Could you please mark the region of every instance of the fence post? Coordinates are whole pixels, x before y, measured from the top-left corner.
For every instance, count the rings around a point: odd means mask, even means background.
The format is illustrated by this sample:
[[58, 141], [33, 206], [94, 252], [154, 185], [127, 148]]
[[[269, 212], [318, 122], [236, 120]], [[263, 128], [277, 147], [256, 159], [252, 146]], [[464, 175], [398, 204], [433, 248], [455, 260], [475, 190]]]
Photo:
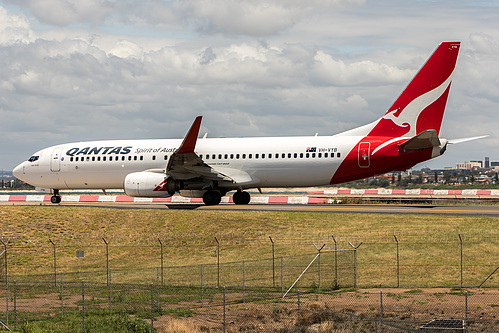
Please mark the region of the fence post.
[[217, 243], [217, 288], [219, 288], [220, 269], [219, 255], [220, 245], [219, 241], [218, 241], [217, 237], [214, 237]]
[[65, 316], [64, 315], [64, 289], [63, 276], [63, 272], [61, 272], [61, 317]]
[[323, 245], [320, 249], [313, 243], [314, 246], [318, 252], [318, 289], [320, 293], [321, 285], [321, 265], [320, 261], [321, 257], [321, 251], [324, 247], [327, 244], [323, 244]]
[[225, 333], [226, 331], [226, 289], [224, 285], [223, 290], [223, 332]]
[[8, 273], [6, 276], [6, 324], [8, 327], [9, 323], [9, 306], [8, 308], [9, 302], [9, 288], [8, 277]]
[[465, 332], [468, 332], [468, 291], [466, 291], [465, 294]]
[[82, 280], [82, 332], [85, 333], [85, 299], [84, 284], [84, 280]]
[[109, 285], [109, 258], [108, 247], [108, 243], [103, 237], [102, 239], [106, 246], [106, 267], [107, 281], [107, 285]]
[[112, 280], [111, 269], [109, 269], [109, 314], [112, 315]]
[[57, 282], [56, 265], [56, 246], [54, 242], [49, 238], [49, 242], [53, 245], [53, 250], [54, 266], [54, 282], [55, 286], [57, 286]]
[[284, 290], [283, 277], [283, 256], [281, 256], [281, 298], [284, 294]]
[[245, 303], [245, 261], [243, 258], [243, 303]]
[[270, 235], [269, 238], [272, 244], [272, 260], [273, 280], [273, 286], [275, 289], [275, 258], [274, 253], [275, 255], [274, 248], [274, 242], [271, 237]]
[[380, 290], [380, 331], [383, 332], [383, 297], [382, 290]]
[[3, 245], [4, 246], [5, 262], [5, 275], [9, 274], [8, 273], [7, 268], [8, 268], [7, 259], [7, 246], [3, 241], [1, 238], [0, 241]]
[[301, 332], [301, 321], [300, 304], [300, 290], [298, 290], [297, 294], [298, 310], [298, 332]]
[[153, 304], [153, 283], [151, 283], [151, 333], [154, 333], [154, 321]]
[[337, 288], [338, 288], [338, 280], [337, 257], [337, 242], [332, 234], [331, 236], [334, 242], [335, 260], [335, 280], [334, 278], [335, 283], [334, 287]]
[[354, 288], [357, 288], [357, 250], [361, 245], [363, 243], [362, 241], [356, 246], [353, 245], [349, 242], [348, 242], [350, 245], [354, 250]]
[[460, 242], [460, 288], [464, 287], [463, 286], [463, 243], [462, 239], [461, 234], [458, 234]]
[[397, 288], [401, 287], [400, 286], [399, 273], [399, 242], [396, 236], [394, 235], [393, 235], [395, 239], [397, 246], [396, 244], [397, 250]]
[[159, 312], [160, 306], [160, 292], [159, 287], [160, 289], [159, 280], [159, 267], [157, 267], [157, 307]]
[[201, 264], [201, 306], [203, 309], [204, 301], [204, 277], [203, 264]]
[[17, 331], [17, 312], [16, 302], [17, 304], [16, 295], [16, 282], [14, 279], [14, 331]]
[[161, 283], [162, 287], [164, 285], [163, 276], [163, 272], [164, 268], [163, 263], [164, 263], [163, 258], [163, 244], [160, 239], [161, 238], [158, 238], [159, 244], [160, 242], [161, 250]]

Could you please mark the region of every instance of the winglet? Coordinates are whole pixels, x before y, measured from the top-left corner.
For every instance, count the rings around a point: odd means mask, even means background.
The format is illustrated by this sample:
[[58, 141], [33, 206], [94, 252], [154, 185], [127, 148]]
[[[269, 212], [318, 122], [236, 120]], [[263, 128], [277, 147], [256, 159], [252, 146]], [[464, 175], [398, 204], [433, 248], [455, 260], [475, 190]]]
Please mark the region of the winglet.
[[197, 138], [199, 133], [202, 117], [203, 116], [198, 116], [194, 121], [184, 139], [178, 150], [176, 152], [177, 154], [188, 153], [194, 153], [195, 145], [196, 147]]

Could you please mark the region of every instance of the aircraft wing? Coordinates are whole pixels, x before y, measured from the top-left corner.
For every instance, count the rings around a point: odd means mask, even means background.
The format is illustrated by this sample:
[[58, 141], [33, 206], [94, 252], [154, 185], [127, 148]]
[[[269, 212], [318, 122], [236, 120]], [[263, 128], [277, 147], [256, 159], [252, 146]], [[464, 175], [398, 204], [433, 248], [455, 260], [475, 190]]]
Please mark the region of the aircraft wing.
[[166, 173], [176, 179], [183, 180], [197, 178], [201, 178], [209, 180], [235, 182], [232, 178], [206, 164], [194, 151], [201, 124], [202, 116], [197, 116], [185, 137], [182, 143], [175, 153], [172, 154], [166, 168]]

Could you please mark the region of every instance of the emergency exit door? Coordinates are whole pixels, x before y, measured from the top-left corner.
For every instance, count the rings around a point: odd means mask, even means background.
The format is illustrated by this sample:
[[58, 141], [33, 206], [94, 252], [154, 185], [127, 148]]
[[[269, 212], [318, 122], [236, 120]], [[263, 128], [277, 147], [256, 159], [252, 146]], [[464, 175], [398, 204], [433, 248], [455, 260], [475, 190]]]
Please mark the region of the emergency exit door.
[[358, 164], [360, 168], [369, 168], [370, 166], [370, 142], [362, 142], [359, 144], [358, 151]]

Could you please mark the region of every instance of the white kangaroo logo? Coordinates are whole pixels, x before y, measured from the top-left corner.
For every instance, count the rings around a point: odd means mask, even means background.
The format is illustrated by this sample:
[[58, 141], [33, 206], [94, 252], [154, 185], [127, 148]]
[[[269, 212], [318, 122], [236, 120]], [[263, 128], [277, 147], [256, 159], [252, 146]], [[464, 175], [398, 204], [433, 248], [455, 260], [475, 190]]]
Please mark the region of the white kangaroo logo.
[[439, 86], [434, 89], [429, 91], [426, 93], [421, 95], [413, 100], [402, 110], [398, 116], [395, 116], [395, 113], [399, 112], [399, 109], [387, 112], [380, 120], [383, 119], [391, 120], [396, 126], [403, 128], [409, 127], [409, 131], [402, 136], [404, 137], [397, 137], [389, 140], [378, 146], [372, 153], [372, 155], [389, 144], [407, 137], [412, 137], [416, 135], [416, 124], [420, 114], [423, 110], [440, 98], [447, 89], [451, 82], [452, 74]]

